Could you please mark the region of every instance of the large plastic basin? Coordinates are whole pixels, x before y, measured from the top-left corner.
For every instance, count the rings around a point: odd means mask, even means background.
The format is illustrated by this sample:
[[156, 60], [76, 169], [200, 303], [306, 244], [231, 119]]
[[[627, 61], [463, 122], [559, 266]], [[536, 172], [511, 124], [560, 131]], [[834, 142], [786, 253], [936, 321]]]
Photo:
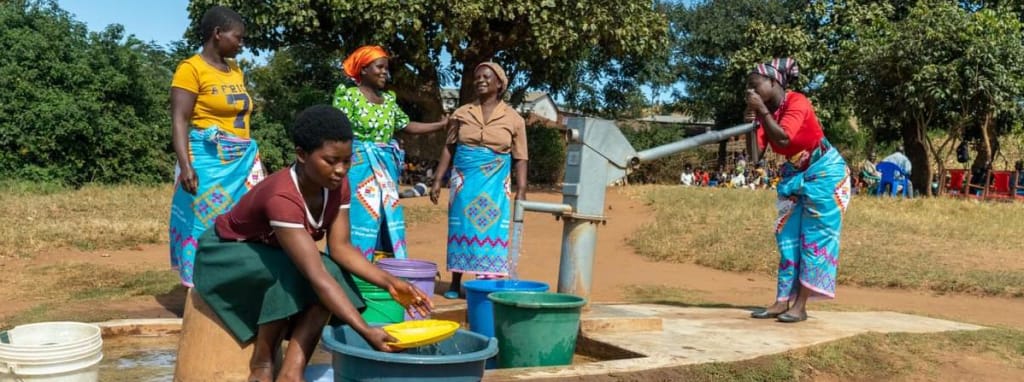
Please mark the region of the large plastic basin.
[[481, 380], [485, 370], [485, 361], [498, 353], [497, 339], [460, 329], [451, 338], [433, 345], [408, 350], [398, 353], [389, 353], [377, 351], [371, 348], [369, 344], [348, 325], [342, 326], [326, 326], [323, 331], [322, 346], [331, 353], [335, 381], [374, 381], [387, 382], [432, 381], [475, 382]]

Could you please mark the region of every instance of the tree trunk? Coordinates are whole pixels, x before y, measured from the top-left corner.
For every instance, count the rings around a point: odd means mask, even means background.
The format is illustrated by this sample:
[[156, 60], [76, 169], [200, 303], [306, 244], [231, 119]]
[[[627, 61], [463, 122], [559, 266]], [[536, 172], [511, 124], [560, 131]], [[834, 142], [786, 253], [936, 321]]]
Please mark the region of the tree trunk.
[[[434, 122], [439, 120], [444, 112], [436, 69], [431, 70], [424, 70], [421, 76], [408, 76], [410, 82], [398, 80], [389, 88], [395, 92], [401, 107], [409, 116], [411, 121], [424, 122]], [[423, 135], [401, 134], [397, 137], [402, 140], [402, 147], [406, 152], [407, 161], [414, 159], [433, 160], [439, 157], [446, 136], [443, 131]]]
[[982, 121], [982, 125], [980, 126], [981, 136], [981, 141], [977, 148], [977, 154], [971, 169], [980, 169], [983, 171], [990, 168], [992, 161], [992, 140], [994, 135], [990, 132], [992, 116], [992, 112], [987, 112]]
[[911, 174], [911, 180], [913, 189], [917, 192], [923, 192], [927, 195], [931, 195], [932, 170], [928, 152], [924, 142], [927, 138], [926, 131], [926, 126], [922, 123], [913, 123], [911, 127], [902, 129], [905, 152], [911, 162], [912, 167]]
[[719, 143], [717, 160], [716, 165], [718, 166], [714, 169], [716, 172], [720, 169], [724, 169], [727, 162], [728, 150], [727, 152], [728, 139], [727, 139], [720, 142]]

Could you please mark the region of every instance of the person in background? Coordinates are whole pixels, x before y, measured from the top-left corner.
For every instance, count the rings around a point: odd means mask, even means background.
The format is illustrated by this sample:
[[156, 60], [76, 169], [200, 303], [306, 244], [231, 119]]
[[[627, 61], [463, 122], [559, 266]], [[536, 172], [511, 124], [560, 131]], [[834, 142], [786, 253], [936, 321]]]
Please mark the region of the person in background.
[[910, 161], [904, 154], [904, 149], [902, 145], [900, 145], [895, 152], [885, 158], [880, 162], [886, 162], [891, 163], [895, 165], [900, 168], [903, 173], [908, 177], [911, 175], [912, 165]]
[[1024, 160], [1019, 160], [1015, 162], [1013, 174], [1012, 172], [1010, 181], [1011, 193], [1018, 196], [1024, 196]]
[[[393, 299], [410, 311], [425, 315], [433, 308], [427, 295], [409, 283], [374, 266], [349, 241], [350, 228], [348, 210], [352, 200], [346, 174], [351, 165], [353, 134], [346, 115], [327, 104], [309, 107], [298, 115], [290, 132], [295, 148], [294, 164], [271, 175], [241, 198], [233, 208], [216, 218], [215, 224], [199, 238], [195, 269], [195, 290], [221, 320], [225, 329], [241, 344], [255, 340], [248, 381], [272, 382], [275, 366], [280, 369], [276, 381], [301, 381], [304, 369], [317, 345], [324, 326], [330, 318], [350, 326], [377, 351], [398, 351], [387, 344], [396, 340], [381, 329], [367, 324], [358, 311], [365, 306], [352, 278], [352, 274], [389, 292]], [[289, 341], [281, 365], [274, 365], [275, 353], [284, 338]], [[316, 242], [325, 238], [330, 255], [320, 252]]]
[[244, 75], [234, 58], [242, 50], [245, 33], [244, 23], [239, 13], [221, 6], [213, 6], [204, 12], [199, 25], [199, 35], [203, 42], [202, 51], [181, 62], [174, 73], [170, 89], [172, 128], [172, 146], [177, 160], [174, 192], [171, 205], [169, 228], [170, 261], [172, 268], [177, 269], [183, 286], [192, 287], [196, 245], [199, 236], [210, 227], [216, 217], [231, 208], [244, 194], [264, 177], [256, 142], [250, 139], [250, 116], [253, 104], [246, 90]]
[[742, 168], [737, 167], [733, 170], [733, 174], [729, 180], [729, 188], [744, 188], [747, 182]]
[[[886, 162], [894, 164], [899, 168], [903, 175], [896, 175], [895, 179], [897, 184], [896, 191], [898, 194], [903, 188], [903, 182], [904, 176], [909, 179], [912, 166], [910, 165], [910, 161], [903, 153], [903, 145], [901, 144], [896, 147], [896, 152], [883, 159], [882, 162]], [[908, 189], [908, 195], [913, 195], [913, 189]]]
[[878, 182], [881, 178], [881, 174], [877, 169], [875, 164], [876, 156], [875, 152], [871, 151], [868, 155], [861, 163], [859, 167], [859, 174], [865, 189], [868, 190], [874, 190]]
[[682, 185], [687, 186], [693, 186], [695, 177], [690, 164], [686, 164], [680, 176], [680, 181]]
[[394, 136], [399, 130], [409, 134], [425, 134], [441, 130], [447, 123], [447, 117], [438, 122], [431, 123], [411, 122], [406, 114], [398, 105], [394, 92], [385, 90], [390, 77], [388, 55], [380, 46], [369, 45], [358, 48], [343, 61], [344, 74], [355, 82], [356, 86], [339, 85], [334, 94], [333, 105], [344, 112], [351, 122], [355, 138], [353, 145], [353, 164], [348, 174], [350, 188], [359, 201], [352, 206], [350, 216], [352, 227], [352, 243], [368, 258], [374, 258], [376, 252], [381, 251], [397, 258], [407, 258], [404, 215], [399, 202], [398, 183], [405, 155]]
[[797, 64], [792, 58], [777, 58], [767, 63], [756, 65], [747, 78], [747, 120], [755, 122], [758, 143], [762, 150], [768, 145], [777, 153], [789, 159], [782, 165], [782, 178], [777, 187], [777, 199], [778, 218], [775, 225], [776, 241], [780, 256], [776, 299], [774, 303], [766, 308], [752, 313], [750, 317], [761, 319], [774, 318], [781, 322], [790, 323], [807, 320], [806, 303], [811, 298], [834, 298], [840, 247], [839, 243], [843, 217], [851, 197], [851, 181], [847, 165], [836, 149], [827, 140], [809, 99], [799, 92], [788, 90], [799, 73]]
[[[483, 62], [474, 69], [474, 81], [477, 98], [474, 102], [459, 107], [453, 114], [446, 144], [440, 156], [435, 174], [444, 174], [451, 168], [449, 188], [447, 267], [452, 274], [452, 281], [444, 297], [450, 299], [459, 298], [462, 274], [469, 271], [483, 278], [507, 276], [516, 264], [509, 264], [510, 224], [512, 209], [510, 198], [514, 192], [514, 200], [526, 200], [528, 151], [525, 122], [518, 112], [501, 99], [509, 84], [505, 71], [495, 62]], [[437, 204], [441, 186], [441, 176], [434, 180], [430, 193], [431, 201]], [[511, 168], [515, 168], [515, 183], [511, 177]]]

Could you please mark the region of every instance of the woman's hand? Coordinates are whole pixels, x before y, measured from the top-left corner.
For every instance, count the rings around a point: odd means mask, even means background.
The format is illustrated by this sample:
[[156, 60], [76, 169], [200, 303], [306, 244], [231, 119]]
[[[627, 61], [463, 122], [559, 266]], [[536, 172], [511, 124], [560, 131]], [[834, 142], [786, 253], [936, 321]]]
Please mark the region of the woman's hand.
[[191, 165], [186, 164], [180, 167], [180, 172], [177, 181], [181, 186], [184, 190], [190, 194], [195, 195], [197, 191], [198, 185], [198, 179], [196, 174], [194, 170]]
[[370, 346], [379, 351], [386, 352], [396, 352], [401, 350], [401, 349], [393, 347], [387, 344], [398, 342], [398, 340], [390, 335], [382, 329], [377, 327], [368, 327], [364, 333], [360, 333]]
[[429, 298], [425, 293], [406, 281], [396, 278], [387, 288], [392, 298], [406, 309], [410, 314], [417, 313], [422, 317], [426, 317], [433, 309], [433, 305]]
[[448, 114], [444, 114], [441, 119], [438, 123], [440, 124], [439, 130], [444, 130], [448, 125], [450, 123]]
[[526, 191], [524, 190], [517, 190], [515, 194], [515, 199], [513, 200], [526, 200]]
[[752, 89], [747, 89], [746, 102], [747, 106], [747, 110], [754, 112], [756, 116], [770, 113], [761, 97]]
[[435, 181], [432, 185], [429, 194], [430, 199], [433, 204], [437, 206], [438, 202], [440, 191], [440, 187], [441, 189], [440, 183]]
[[753, 122], [756, 118], [756, 112], [748, 106], [744, 113], [743, 122], [748, 123]]

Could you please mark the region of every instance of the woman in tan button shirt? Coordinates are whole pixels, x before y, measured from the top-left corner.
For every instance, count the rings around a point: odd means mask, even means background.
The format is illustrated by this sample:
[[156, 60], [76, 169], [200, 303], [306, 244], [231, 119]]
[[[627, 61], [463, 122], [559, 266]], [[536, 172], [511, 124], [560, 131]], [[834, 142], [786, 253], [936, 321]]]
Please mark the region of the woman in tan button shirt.
[[449, 183], [449, 221], [447, 253], [447, 268], [452, 274], [452, 282], [444, 297], [452, 299], [459, 296], [462, 272], [476, 273], [478, 277], [500, 277], [509, 275], [508, 261], [512, 190], [510, 173], [513, 162], [515, 169], [515, 200], [524, 200], [526, 195], [527, 145], [524, 119], [511, 107], [501, 100], [508, 85], [507, 77], [500, 66], [492, 62], [478, 64], [474, 74], [478, 100], [457, 109], [450, 118], [447, 143], [441, 154], [430, 196], [436, 205], [441, 187], [441, 177], [453, 163]]

